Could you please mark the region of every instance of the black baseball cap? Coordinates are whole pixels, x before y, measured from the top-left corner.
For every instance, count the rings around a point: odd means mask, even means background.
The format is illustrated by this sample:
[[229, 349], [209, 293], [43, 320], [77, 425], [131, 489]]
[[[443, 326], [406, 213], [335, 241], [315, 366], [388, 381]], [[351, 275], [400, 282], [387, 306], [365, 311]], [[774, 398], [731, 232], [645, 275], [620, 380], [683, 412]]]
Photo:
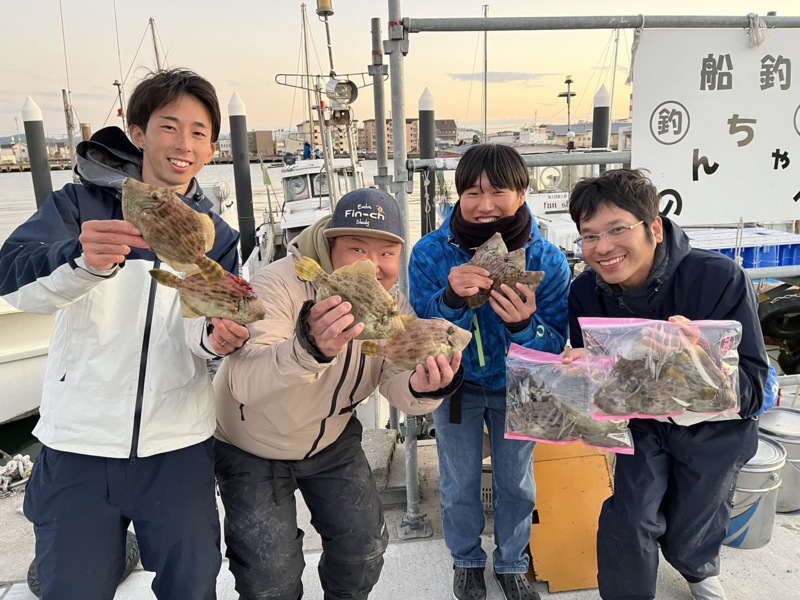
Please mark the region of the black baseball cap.
[[329, 227], [324, 233], [328, 239], [348, 235], [364, 236], [390, 240], [396, 242], [405, 243], [403, 221], [398, 204], [392, 196], [376, 188], [365, 188], [348, 192], [337, 203]]

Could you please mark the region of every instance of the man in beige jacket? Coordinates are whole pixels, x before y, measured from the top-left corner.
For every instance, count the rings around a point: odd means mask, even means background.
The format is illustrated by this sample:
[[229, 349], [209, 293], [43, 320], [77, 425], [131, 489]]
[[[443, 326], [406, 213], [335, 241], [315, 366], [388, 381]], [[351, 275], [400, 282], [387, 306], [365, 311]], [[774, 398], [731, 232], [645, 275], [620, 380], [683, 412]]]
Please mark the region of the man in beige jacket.
[[[364, 324], [354, 323], [349, 304], [336, 296], [314, 303], [317, 285], [300, 280], [295, 274], [295, 263], [300, 256], [312, 258], [327, 272], [368, 258], [375, 264], [378, 281], [389, 291], [397, 282], [404, 239], [401, 214], [393, 197], [372, 188], [353, 191], [340, 198], [333, 216], [321, 219], [290, 243], [288, 256], [269, 265], [250, 281], [267, 309], [264, 319], [249, 326], [252, 337], [244, 347], [225, 359], [214, 381], [217, 399], [216, 472], [225, 512], [226, 554], [242, 600], [296, 600], [302, 597], [303, 535], [296, 522], [295, 490], [300, 489], [324, 545], [318, 568], [326, 600], [366, 599], [379, 576], [388, 539], [382, 509], [371, 471], [361, 446], [362, 427], [355, 417], [356, 407], [377, 388], [395, 406], [409, 415], [429, 413], [461, 384], [460, 352], [449, 363], [442, 354], [411, 372], [392, 367], [382, 359], [363, 356], [358, 339]], [[397, 299], [402, 314], [414, 315], [408, 300], [401, 295]]]

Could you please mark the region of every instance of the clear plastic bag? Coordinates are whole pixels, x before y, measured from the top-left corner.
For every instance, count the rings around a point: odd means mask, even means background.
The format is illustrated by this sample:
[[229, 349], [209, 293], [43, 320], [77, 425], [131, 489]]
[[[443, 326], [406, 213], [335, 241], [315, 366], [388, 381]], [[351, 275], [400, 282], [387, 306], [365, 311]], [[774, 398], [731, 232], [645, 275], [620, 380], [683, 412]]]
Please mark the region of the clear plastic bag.
[[589, 412], [591, 395], [605, 380], [606, 359], [592, 360], [585, 358], [579, 359], [568, 365], [564, 365], [560, 356], [528, 349], [512, 343], [507, 358], [507, 385], [506, 438], [530, 440], [554, 444], [581, 443], [592, 447], [617, 453], [633, 454], [633, 441], [625, 420], [597, 421], [592, 419]]
[[716, 415], [738, 411], [738, 345], [741, 339], [741, 325], [735, 321], [692, 321], [684, 323], [639, 319], [581, 318], [579, 320], [588, 357], [607, 357], [613, 364], [604, 382], [594, 393], [591, 404], [592, 417], [598, 419], [674, 417], [689, 412]]

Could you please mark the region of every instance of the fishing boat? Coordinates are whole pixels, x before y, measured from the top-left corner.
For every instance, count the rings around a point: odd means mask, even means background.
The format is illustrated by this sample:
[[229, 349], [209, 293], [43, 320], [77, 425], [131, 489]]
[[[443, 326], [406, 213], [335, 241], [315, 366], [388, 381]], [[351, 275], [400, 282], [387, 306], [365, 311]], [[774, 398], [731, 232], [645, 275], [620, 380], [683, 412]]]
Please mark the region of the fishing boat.
[[50, 337], [54, 323], [55, 315], [38, 315], [22, 312], [0, 299], [0, 314], [3, 330], [3, 343], [0, 347], [0, 379], [3, 383], [3, 400], [0, 404], [0, 425], [29, 416], [37, 411], [40, 403]]

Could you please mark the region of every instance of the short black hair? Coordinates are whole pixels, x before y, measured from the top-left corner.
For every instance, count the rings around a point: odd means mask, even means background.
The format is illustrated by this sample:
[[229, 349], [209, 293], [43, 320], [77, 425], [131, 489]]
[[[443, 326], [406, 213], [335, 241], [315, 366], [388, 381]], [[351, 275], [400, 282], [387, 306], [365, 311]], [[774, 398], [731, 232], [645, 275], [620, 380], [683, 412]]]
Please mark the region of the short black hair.
[[593, 178], [585, 178], [576, 183], [569, 197], [569, 212], [579, 231], [581, 220], [591, 219], [603, 205], [614, 206], [631, 213], [649, 227], [659, 215], [659, 206], [660, 200], [657, 190], [648, 177], [641, 170], [627, 169], [615, 169]]
[[512, 147], [499, 144], [479, 144], [468, 149], [458, 163], [455, 173], [455, 182], [457, 193], [459, 197], [479, 179], [482, 172], [486, 172], [488, 179], [492, 186], [497, 189], [508, 189], [518, 192], [526, 192], [530, 181], [528, 169], [521, 155]]
[[208, 110], [211, 121], [212, 134], [211, 139], [212, 144], [217, 141], [220, 132], [221, 116], [220, 108], [215, 89], [211, 83], [191, 70], [180, 68], [175, 68], [156, 72], [150, 72], [135, 88], [128, 101], [127, 112], [128, 126], [138, 125], [144, 132], [153, 112], [177, 100], [184, 95], [190, 95], [197, 99]]

